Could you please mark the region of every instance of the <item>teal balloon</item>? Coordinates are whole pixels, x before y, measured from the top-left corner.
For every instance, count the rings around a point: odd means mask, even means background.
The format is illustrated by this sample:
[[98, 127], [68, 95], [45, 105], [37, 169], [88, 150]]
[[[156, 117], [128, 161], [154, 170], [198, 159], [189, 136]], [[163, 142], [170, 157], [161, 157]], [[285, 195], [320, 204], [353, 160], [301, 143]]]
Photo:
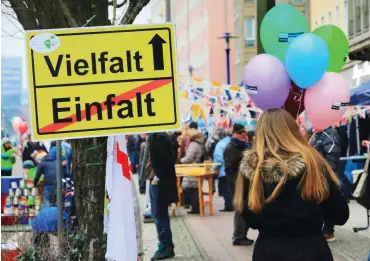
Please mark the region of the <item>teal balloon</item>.
[[283, 62], [285, 62], [286, 51], [290, 44], [296, 37], [308, 32], [309, 32], [309, 24], [304, 14], [297, 8], [289, 4], [278, 4], [268, 12], [263, 19], [260, 30], [260, 37], [262, 45], [266, 53], [273, 55], [280, 59]]

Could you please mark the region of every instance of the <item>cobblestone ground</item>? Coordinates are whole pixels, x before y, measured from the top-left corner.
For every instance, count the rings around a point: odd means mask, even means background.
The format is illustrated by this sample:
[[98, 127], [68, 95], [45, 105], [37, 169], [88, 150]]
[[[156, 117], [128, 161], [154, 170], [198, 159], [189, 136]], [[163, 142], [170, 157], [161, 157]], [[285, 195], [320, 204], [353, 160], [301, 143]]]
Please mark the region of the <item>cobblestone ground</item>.
[[[171, 217], [171, 228], [173, 236], [173, 240], [175, 245], [175, 249], [176, 257], [167, 260], [199, 261], [205, 261], [199, 249], [195, 240], [189, 231], [184, 221], [184, 218], [177, 212], [175, 217]], [[154, 223], [145, 223], [141, 225], [142, 249], [143, 253], [142, 257], [144, 261], [149, 261], [152, 256], [157, 248], [157, 234], [156, 229]], [[133, 175], [132, 179], [135, 187], [136, 193], [138, 197], [141, 210], [141, 214], [145, 209], [145, 196], [138, 194], [137, 175]]]

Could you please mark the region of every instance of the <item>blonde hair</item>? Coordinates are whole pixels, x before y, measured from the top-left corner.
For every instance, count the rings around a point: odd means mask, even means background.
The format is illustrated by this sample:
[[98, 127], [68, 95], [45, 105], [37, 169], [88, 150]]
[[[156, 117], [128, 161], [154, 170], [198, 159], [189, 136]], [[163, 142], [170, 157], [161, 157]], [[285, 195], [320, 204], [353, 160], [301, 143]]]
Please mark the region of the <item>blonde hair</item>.
[[[261, 116], [257, 124], [255, 144], [255, 152], [257, 156], [256, 168], [250, 177], [250, 184], [248, 198], [248, 208], [254, 212], [260, 212], [263, 208], [265, 203], [271, 202], [277, 197], [288, 178], [288, 167], [285, 160], [287, 155], [296, 153], [302, 156], [306, 166], [305, 170], [300, 179], [299, 186], [301, 195], [304, 200], [320, 203], [328, 197], [329, 191], [329, 184], [328, 180], [339, 186], [339, 180], [323, 157], [313, 148], [309, 145], [307, 140], [302, 135], [297, 124], [292, 116], [286, 111], [282, 109], [271, 109], [264, 112]], [[266, 200], [264, 194], [264, 190], [261, 173], [261, 166], [268, 162], [275, 162], [281, 166], [284, 174], [274, 190]], [[236, 190], [234, 200], [234, 205], [239, 211], [243, 211], [245, 203], [244, 193], [247, 193], [244, 183], [245, 176], [242, 169], [241, 169], [236, 182]]]

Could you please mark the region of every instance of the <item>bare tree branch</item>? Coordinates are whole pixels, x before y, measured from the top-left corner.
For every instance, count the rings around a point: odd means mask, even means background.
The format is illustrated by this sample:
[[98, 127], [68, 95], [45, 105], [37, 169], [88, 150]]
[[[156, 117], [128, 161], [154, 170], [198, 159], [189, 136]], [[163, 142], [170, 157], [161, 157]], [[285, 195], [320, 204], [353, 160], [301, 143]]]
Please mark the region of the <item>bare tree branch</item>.
[[68, 22], [68, 24], [72, 27], [77, 27], [77, 24], [69, 9], [63, 0], [59, 0], [60, 6], [63, 13]]
[[148, 4], [150, 0], [131, 0], [129, 3], [128, 9], [120, 22], [120, 24], [132, 24], [134, 21], [136, 17], [144, 7]]
[[[127, 2], [127, 0], [124, 0], [121, 4], [117, 4], [116, 7], [119, 8], [123, 7]], [[108, 1], [108, 5], [114, 5], [114, 1], [110, 1], [109, 3]]]
[[13, 9], [16, 14], [19, 21], [22, 25], [25, 30], [37, 29], [38, 27], [36, 20], [36, 13], [34, 9], [30, 8], [30, 6], [34, 8], [34, 4], [33, 0], [29, 0], [28, 3], [28, 8], [25, 8], [25, 6], [23, 2], [23, 0], [9, 0], [10, 5]]

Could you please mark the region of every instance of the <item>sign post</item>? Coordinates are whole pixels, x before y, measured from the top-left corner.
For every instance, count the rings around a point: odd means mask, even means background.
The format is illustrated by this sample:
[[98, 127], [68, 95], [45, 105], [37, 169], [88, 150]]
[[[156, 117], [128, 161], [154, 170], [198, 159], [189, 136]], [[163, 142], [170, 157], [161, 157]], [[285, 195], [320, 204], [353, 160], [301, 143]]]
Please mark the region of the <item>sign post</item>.
[[57, 167], [57, 174], [56, 172], [57, 180], [57, 196], [58, 218], [58, 237], [59, 255], [57, 256], [61, 257], [61, 253], [64, 248], [64, 243], [65, 239], [64, 232], [63, 209], [63, 200], [62, 179], [62, 149], [61, 142], [59, 139], [57, 142], [56, 140], [57, 153], [57, 157], [56, 161]]
[[165, 131], [181, 129], [179, 109], [178, 83], [174, 28], [172, 24], [157, 25], [106, 27], [30, 31], [26, 31], [26, 40], [28, 63], [30, 98], [30, 107], [32, 118], [32, 132], [34, 140], [44, 140], [104, 136], [122, 134]]

